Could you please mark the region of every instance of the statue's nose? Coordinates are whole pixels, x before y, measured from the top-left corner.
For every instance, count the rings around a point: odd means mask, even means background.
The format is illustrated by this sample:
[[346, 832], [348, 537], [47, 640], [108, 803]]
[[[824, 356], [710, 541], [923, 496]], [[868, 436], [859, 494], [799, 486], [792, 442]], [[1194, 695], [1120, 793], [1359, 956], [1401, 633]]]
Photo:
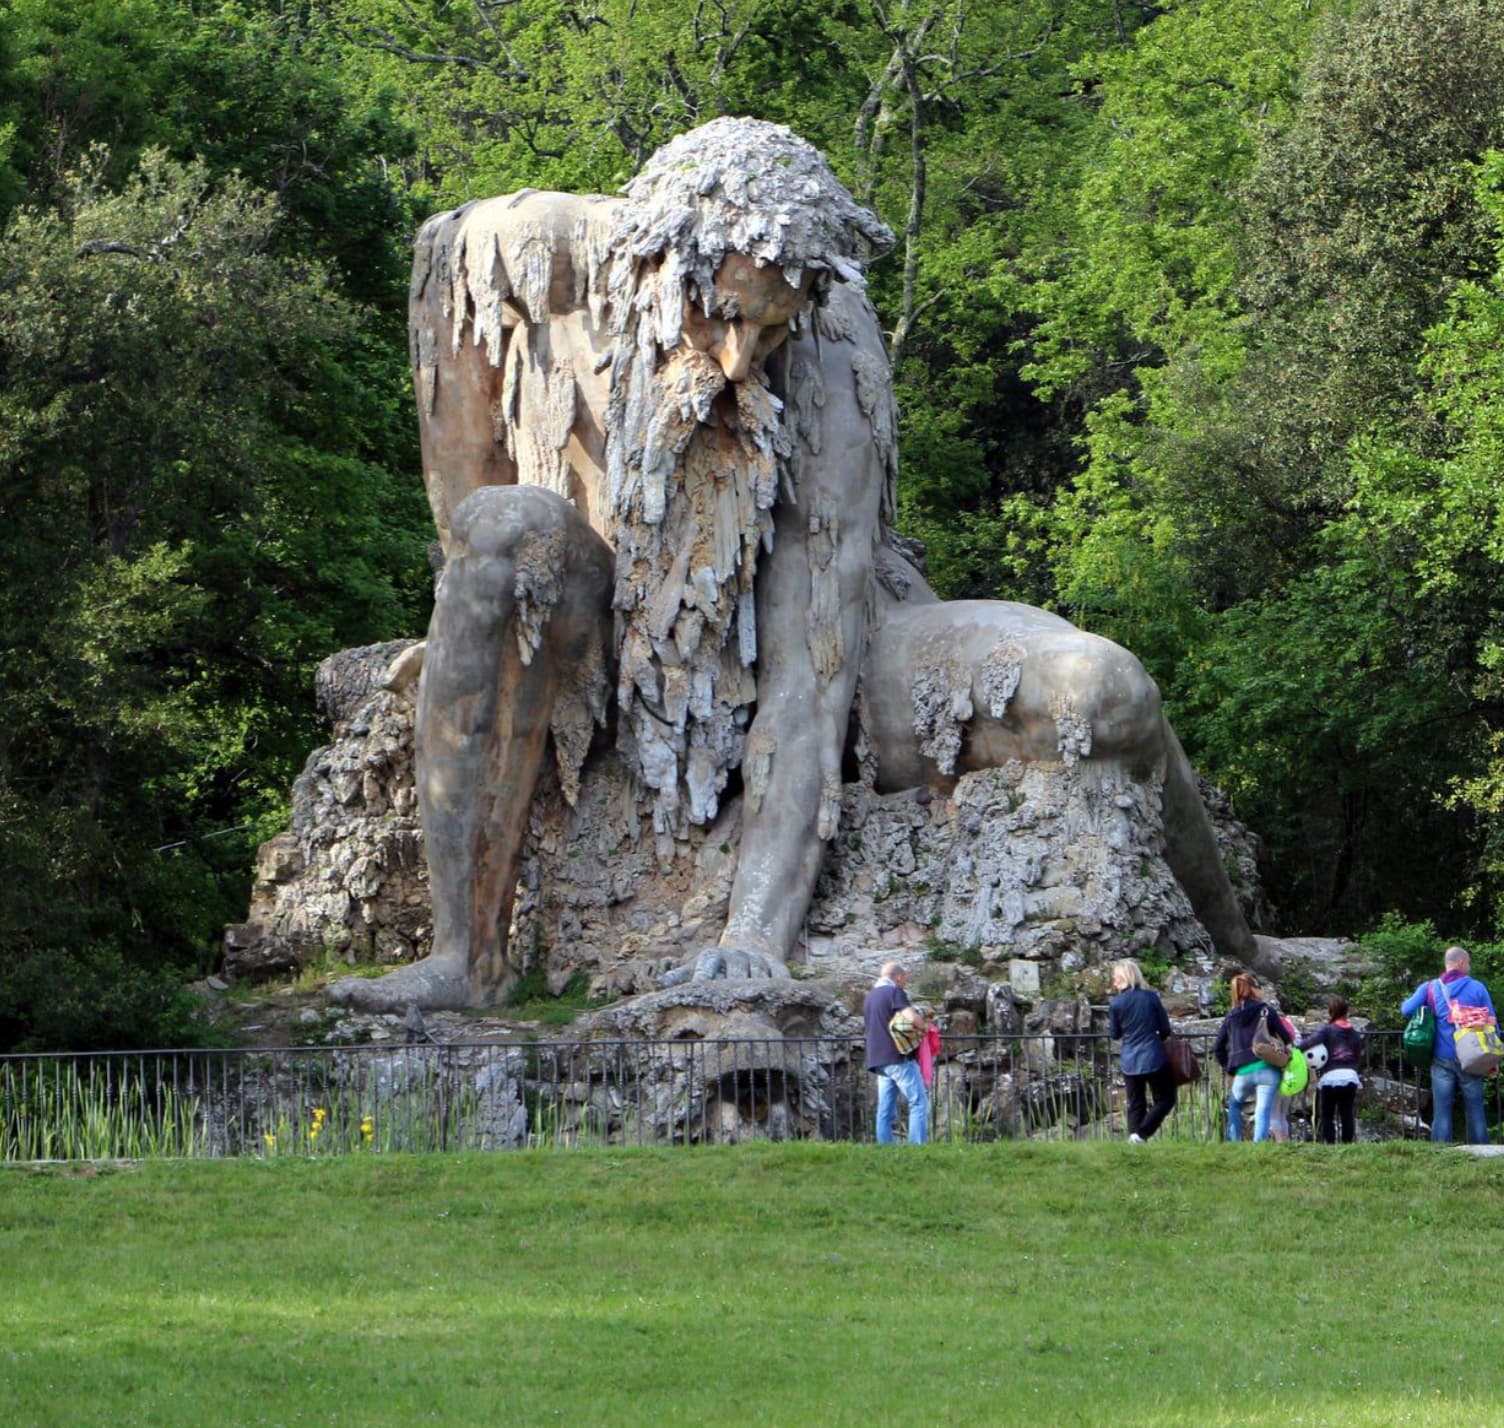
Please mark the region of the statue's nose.
[[724, 374], [729, 381], [742, 381], [749, 375], [755, 355], [760, 328], [739, 319], [727, 324], [724, 335], [719, 345], [718, 360]]

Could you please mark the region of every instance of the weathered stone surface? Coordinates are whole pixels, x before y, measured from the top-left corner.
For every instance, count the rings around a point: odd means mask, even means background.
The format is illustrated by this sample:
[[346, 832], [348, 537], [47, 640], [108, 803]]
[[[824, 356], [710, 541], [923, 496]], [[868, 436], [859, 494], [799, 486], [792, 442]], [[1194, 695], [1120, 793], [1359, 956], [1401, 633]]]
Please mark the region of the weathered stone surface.
[[311, 754], [293, 788], [291, 827], [262, 846], [247, 922], [226, 930], [223, 968], [236, 979], [253, 980], [279, 975], [326, 956], [401, 963], [426, 951], [430, 918], [413, 779], [411, 692], [395, 693], [379, 687], [388, 666], [412, 642], [398, 641], [339, 652], [320, 664], [315, 683], [319, 707], [335, 724], [335, 741]]
[[945, 991], [943, 999], [944, 1010], [953, 1017], [956, 1012], [965, 1010], [980, 1018], [985, 1011], [989, 988], [988, 980], [978, 972], [967, 966], [956, 966], [951, 973], [950, 982]]
[[827, 985], [811, 981], [782, 980], [687, 982], [607, 1007], [589, 1018], [584, 1034], [595, 1037], [626, 1037], [656, 1039], [741, 1039], [857, 1036], [861, 1031], [861, 1023]]
[[1022, 1031], [1022, 1019], [1018, 1010], [1012, 985], [1007, 982], [997, 982], [988, 987], [985, 1010], [985, 1021], [989, 1032], [1000, 1035], [1013, 1035]]
[[933, 927], [939, 941], [995, 959], [1023, 958], [1056, 962], [1066, 971], [1152, 946], [1171, 958], [1210, 953], [1210, 941], [1164, 863], [1158, 788], [1153, 780], [1136, 781], [1115, 763], [1014, 763], [962, 777], [950, 797], [918, 798], [919, 790], [881, 797], [860, 785], [847, 785], [841, 827], [817, 889], [809, 925], [839, 938], [887, 932], [907, 922]]
[[1197, 787], [1212, 824], [1213, 832], [1227, 872], [1247, 924], [1254, 933], [1271, 934], [1277, 925], [1276, 911], [1267, 896], [1261, 882], [1260, 863], [1263, 856], [1262, 839], [1235, 818], [1229, 801], [1223, 791], [1198, 774]]
[[[234, 977], [250, 981], [265, 980], [295, 971], [302, 963], [293, 939], [286, 936], [268, 936], [264, 924], [258, 921], [226, 926], [223, 943], [223, 962], [225, 970]], [[253, 902], [251, 914], [254, 919], [259, 909], [257, 903]]]
[[969, 1009], [959, 1009], [947, 1013], [945, 1017], [945, 1030], [953, 1037], [977, 1036], [981, 1024], [979, 1014]]
[[1045, 999], [1033, 1007], [1024, 1021], [1024, 1032], [1029, 1035], [1073, 1035], [1089, 1033], [1092, 1029], [1092, 1008], [1085, 998]]
[[[1260, 935], [1256, 939], [1264, 952], [1275, 959], [1280, 968], [1281, 979], [1293, 987], [1308, 986], [1319, 1001], [1343, 985], [1357, 982], [1369, 969], [1369, 963], [1355, 943], [1345, 938], [1277, 938]], [[1292, 1009], [1302, 1011], [1309, 1009], [1301, 1005]]]

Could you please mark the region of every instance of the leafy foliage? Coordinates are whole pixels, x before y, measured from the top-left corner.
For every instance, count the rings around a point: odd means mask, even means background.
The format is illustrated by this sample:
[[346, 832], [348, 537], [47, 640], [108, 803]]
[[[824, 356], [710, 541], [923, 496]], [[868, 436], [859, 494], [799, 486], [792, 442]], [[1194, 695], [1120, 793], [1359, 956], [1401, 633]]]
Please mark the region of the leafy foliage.
[[[1393, 913], [1357, 940], [1360, 953], [1369, 966], [1359, 991], [1361, 1009], [1380, 1027], [1398, 1028], [1405, 1021], [1398, 1008], [1425, 980], [1441, 976], [1443, 951], [1447, 945], [1430, 922], [1408, 922]], [[1504, 943], [1470, 941], [1466, 944], [1470, 957], [1471, 975], [1484, 982], [1495, 995], [1504, 985]]]
[[289, 779], [316, 736], [308, 690], [313, 663], [336, 647], [408, 632], [422, 619], [427, 521], [419, 488], [400, 319], [409, 207], [378, 161], [412, 148], [384, 93], [358, 94], [342, 75], [338, 32], [319, 9], [203, 0], [15, 0], [0, 15], [0, 548], [6, 653], [0, 676], [0, 1045], [138, 1045], [195, 1035], [178, 992], [184, 972], [210, 964], [223, 922], [243, 916], [251, 851], [282, 819]]
[[[1088, 622], [1139, 650], [1159, 678], [1192, 752], [1272, 845], [1276, 902], [1300, 925], [1354, 925], [1393, 905], [1422, 916], [1475, 918], [1489, 906], [1491, 873], [1471, 811], [1487, 802], [1474, 774], [1489, 713], [1468, 675], [1485, 656], [1494, 605], [1481, 586], [1446, 585], [1425, 572], [1418, 536], [1442, 486], [1450, 398], [1435, 388], [1462, 356], [1437, 319], [1487, 310], [1476, 281], [1493, 260], [1488, 208], [1476, 196], [1478, 161], [1502, 137], [1504, 20], [1469, 1], [1372, 0], [1356, 7], [1243, 7], [1237, 17], [1211, 3], [1182, 5], [1147, 31], [1138, 48], [1155, 57], [1176, 37], [1202, 36], [1165, 53], [1178, 85], [1156, 89], [1157, 67], [1122, 66], [1132, 101], [1108, 95], [1103, 110], [1138, 117], [1106, 149], [1122, 174], [1099, 193], [1171, 195], [1169, 237], [1156, 210], [1106, 203], [1108, 238], [1056, 291], [1039, 379], [1058, 385], [1089, 369], [1071, 341], [1110, 361], [1128, 337], [1143, 344], [1131, 377], [1088, 415], [1085, 470], [1057, 505], [1056, 586]], [[1129, 180], [1164, 172], [1146, 160], [1130, 167], [1134, 134], [1186, 133], [1188, 110], [1204, 140], [1189, 162], [1141, 188]], [[1197, 26], [1216, 21], [1252, 37], [1264, 63], [1247, 70]], [[1102, 262], [1132, 275], [1121, 287]]]
[[107, 186], [108, 154], [95, 149], [66, 181], [55, 207], [18, 209], [0, 237], [0, 451], [0, 558], [9, 572], [0, 599], [12, 646], [0, 671], [1, 843], [7, 867], [27, 869], [23, 892], [4, 900], [7, 956], [13, 963], [100, 939], [187, 952], [207, 944], [241, 894], [194, 839], [281, 806], [287, 778], [312, 736], [306, 693], [310, 668], [326, 651], [405, 624], [413, 609], [389, 575], [418, 554], [408, 507], [382, 470], [359, 456], [360, 377], [358, 317], [312, 261], [295, 262], [270, 252], [278, 205], [237, 178], [211, 183], [203, 164], [181, 165], [152, 149], [120, 190]]

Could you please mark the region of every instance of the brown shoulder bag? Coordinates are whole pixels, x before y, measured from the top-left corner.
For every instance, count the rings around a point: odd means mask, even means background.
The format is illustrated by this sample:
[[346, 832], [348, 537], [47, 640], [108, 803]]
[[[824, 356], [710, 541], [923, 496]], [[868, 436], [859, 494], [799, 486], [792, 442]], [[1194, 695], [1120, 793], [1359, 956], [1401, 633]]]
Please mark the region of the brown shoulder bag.
[[1252, 1039], [1251, 1048], [1256, 1057], [1272, 1067], [1283, 1069], [1290, 1061], [1290, 1048], [1285, 1042], [1273, 1036], [1268, 1027], [1268, 1012], [1266, 1008], [1260, 1015], [1259, 1022]]

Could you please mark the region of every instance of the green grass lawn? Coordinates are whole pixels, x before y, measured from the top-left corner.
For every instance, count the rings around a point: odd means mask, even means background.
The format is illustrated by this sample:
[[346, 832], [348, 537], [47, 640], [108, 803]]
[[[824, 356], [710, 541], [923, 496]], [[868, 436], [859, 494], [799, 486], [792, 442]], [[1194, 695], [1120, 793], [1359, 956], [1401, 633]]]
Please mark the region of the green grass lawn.
[[909, 1150], [837, 1145], [148, 1164], [120, 1170], [0, 1170], [0, 1425], [660, 1423], [1153, 1425], [1504, 1424], [1500, 1267], [1504, 1260], [1504, 1164], [1426, 1147], [1002, 1145]]

